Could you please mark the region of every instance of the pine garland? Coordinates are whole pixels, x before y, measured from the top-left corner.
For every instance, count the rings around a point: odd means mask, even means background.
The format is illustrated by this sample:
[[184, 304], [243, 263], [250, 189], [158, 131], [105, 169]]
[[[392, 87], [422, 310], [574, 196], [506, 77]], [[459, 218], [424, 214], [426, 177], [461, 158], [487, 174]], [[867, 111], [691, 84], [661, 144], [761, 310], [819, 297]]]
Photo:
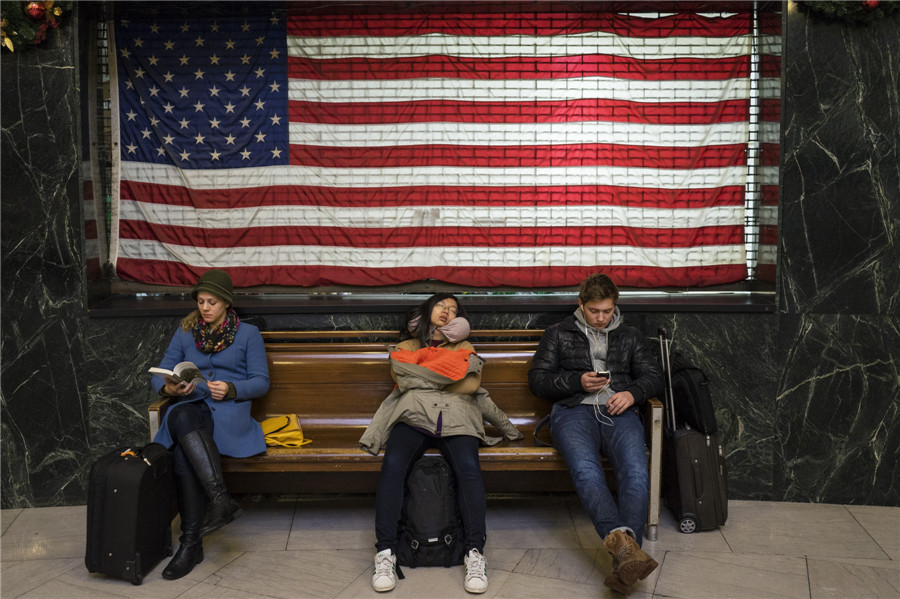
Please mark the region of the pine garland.
[[828, 22], [836, 22], [854, 26], [865, 26], [882, 19], [900, 13], [900, 2], [885, 0], [858, 0], [854, 1], [797, 1], [798, 8], [805, 13]]
[[18, 49], [40, 44], [46, 39], [48, 29], [58, 27], [62, 20], [62, 16], [71, 10], [73, 1], [35, 1], [27, 2], [4, 0], [0, 4], [0, 28], [2, 35], [2, 48], [11, 52]]

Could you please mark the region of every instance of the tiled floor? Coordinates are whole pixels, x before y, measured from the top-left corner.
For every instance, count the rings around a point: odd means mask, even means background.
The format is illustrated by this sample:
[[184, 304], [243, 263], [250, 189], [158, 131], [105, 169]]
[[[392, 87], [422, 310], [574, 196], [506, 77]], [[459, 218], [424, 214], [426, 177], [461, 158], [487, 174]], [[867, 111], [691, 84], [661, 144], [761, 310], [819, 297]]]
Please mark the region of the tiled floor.
[[[406, 576], [390, 594], [375, 594], [370, 585], [373, 551], [373, 498], [367, 495], [333, 498], [241, 498], [246, 515], [205, 540], [206, 559], [187, 578], [171, 582], [161, 578], [162, 565], [151, 572], [141, 586], [88, 573], [84, 565], [85, 506], [2, 511], [2, 597], [63, 599], [119, 597], [179, 598], [347, 598], [364, 597], [429, 598], [464, 597], [462, 567], [405, 569]], [[636, 585], [631, 598], [805, 598], [900, 598], [900, 508], [730, 501], [728, 523], [720, 530], [685, 535], [677, 531], [670, 515], [665, 511], [659, 540], [643, 546], [661, 565], [648, 579]], [[487, 556], [490, 582], [485, 598], [622, 598], [602, 585], [611, 560], [574, 496], [495, 496], [489, 500]]]

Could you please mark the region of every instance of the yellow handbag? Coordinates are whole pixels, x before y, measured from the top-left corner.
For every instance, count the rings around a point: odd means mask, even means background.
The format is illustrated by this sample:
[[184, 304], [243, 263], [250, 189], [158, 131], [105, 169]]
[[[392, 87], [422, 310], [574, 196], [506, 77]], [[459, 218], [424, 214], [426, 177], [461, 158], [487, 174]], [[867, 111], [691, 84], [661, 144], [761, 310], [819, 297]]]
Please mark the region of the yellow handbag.
[[291, 414], [272, 417], [264, 420], [260, 424], [265, 438], [266, 446], [293, 447], [300, 447], [313, 441], [304, 437], [303, 433], [297, 414]]

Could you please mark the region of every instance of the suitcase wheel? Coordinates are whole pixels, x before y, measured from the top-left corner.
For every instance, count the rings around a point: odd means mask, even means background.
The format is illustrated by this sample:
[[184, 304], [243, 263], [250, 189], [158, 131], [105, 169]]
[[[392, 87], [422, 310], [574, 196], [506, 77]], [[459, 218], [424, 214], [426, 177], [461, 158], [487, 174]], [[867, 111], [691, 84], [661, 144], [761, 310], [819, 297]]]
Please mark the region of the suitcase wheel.
[[690, 517], [683, 517], [679, 523], [679, 528], [682, 533], [689, 534], [695, 532], [697, 529], [697, 523], [695, 519]]
[[139, 574], [137, 574], [133, 579], [132, 581], [131, 581], [133, 585], [138, 586], [142, 584], [143, 577]]

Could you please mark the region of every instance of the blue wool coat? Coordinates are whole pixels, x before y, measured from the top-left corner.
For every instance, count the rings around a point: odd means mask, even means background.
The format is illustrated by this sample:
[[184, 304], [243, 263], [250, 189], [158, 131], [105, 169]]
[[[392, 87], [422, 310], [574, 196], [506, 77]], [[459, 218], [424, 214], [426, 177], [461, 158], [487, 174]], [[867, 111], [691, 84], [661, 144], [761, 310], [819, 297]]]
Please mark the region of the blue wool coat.
[[[261, 396], [267, 392], [270, 382], [263, 339], [257, 327], [243, 322], [239, 324], [233, 344], [218, 353], [207, 354], [200, 352], [195, 345], [192, 332], [177, 329], [166, 351], [160, 367], [171, 370], [178, 362], [189, 361], [195, 363], [207, 380], [233, 383], [237, 394], [235, 400], [214, 401], [211, 397], [206, 383], [199, 383], [192, 394], [181, 399], [178, 403], [205, 401], [211, 410], [214, 422], [214, 439], [221, 454], [236, 457], [246, 457], [265, 452], [266, 446], [260, 424], [251, 415], [251, 399]], [[171, 408], [167, 412], [153, 441], [171, 448], [174, 443], [167, 425]], [[155, 374], [152, 378], [152, 386], [158, 393], [165, 383], [162, 377]]]

